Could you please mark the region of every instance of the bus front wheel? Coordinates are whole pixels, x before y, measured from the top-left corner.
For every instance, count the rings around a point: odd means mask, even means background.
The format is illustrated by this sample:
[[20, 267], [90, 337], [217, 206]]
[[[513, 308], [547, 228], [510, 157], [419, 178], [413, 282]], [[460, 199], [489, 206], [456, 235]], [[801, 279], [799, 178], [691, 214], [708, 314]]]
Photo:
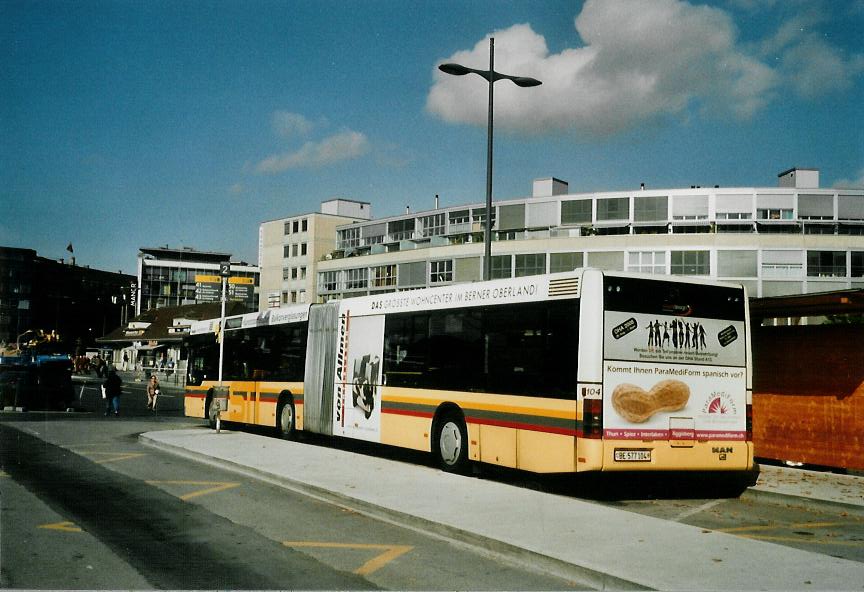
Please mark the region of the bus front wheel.
[[457, 473], [465, 473], [468, 463], [468, 441], [467, 430], [464, 420], [455, 413], [450, 412], [440, 418], [436, 425], [434, 447], [433, 452], [441, 469], [446, 472]]
[[292, 401], [286, 400], [280, 404], [277, 414], [277, 429], [280, 437], [287, 440], [294, 439], [296, 428], [296, 422], [295, 409]]

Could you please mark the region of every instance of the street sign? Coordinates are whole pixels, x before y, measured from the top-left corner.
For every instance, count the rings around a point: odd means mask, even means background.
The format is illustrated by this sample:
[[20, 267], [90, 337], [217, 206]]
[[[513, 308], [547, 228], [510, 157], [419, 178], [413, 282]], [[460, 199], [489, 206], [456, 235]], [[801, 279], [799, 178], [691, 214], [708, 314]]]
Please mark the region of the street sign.
[[219, 275], [223, 277], [230, 277], [230, 262], [219, 262]]

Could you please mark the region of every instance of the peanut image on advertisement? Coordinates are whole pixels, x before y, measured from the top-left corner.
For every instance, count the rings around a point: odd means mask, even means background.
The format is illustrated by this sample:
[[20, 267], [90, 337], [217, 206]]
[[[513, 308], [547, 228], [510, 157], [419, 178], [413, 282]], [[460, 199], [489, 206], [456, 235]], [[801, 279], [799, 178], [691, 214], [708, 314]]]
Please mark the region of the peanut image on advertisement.
[[617, 386], [614, 390], [612, 396], [612, 405], [616, 412], [623, 418], [632, 423], [643, 423], [659, 411], [679, 411], [687, 404], [690, 394], [690, 390], [687, 384], [678, 380], [668, 379], [657, 383], [647, 392], [641, 387], [631, 384], [624, 383]]

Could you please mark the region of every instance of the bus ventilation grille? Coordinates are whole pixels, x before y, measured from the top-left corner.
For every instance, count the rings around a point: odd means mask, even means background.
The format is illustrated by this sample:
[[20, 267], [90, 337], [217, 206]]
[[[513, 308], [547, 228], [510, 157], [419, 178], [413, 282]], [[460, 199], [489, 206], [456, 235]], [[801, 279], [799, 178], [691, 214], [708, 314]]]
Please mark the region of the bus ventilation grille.
[[564, 296], [579, 296], [579, 278], [572, 278], [551, 280], [549, 284], [549, 297]]

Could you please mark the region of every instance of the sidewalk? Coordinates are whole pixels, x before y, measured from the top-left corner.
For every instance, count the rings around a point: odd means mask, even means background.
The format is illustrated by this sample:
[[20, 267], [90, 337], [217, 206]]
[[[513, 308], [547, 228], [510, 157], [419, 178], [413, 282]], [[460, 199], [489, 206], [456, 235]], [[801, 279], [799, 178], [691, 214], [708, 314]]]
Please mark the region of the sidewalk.
[[821, 502], [848, 506], [850, 512], [864, 516], [864, 477], [781, 467], [762, 464], [758, 483], [744, 494], [752, 497], [783, 496], [788, 503], [790, 497], [806, 498], [810, 506], [814, 500]]
[[[861, 589], [864, 582], [864, 564], [662, 520], [567, 497], [520, 488], [497, 482], [448, 474], [426, 466], [401, 463], [334, 449], [225, 430], [220, 434], [203, 428], [144, 433], [140, 437], [145, 444], [216, 465], [418, 529], [469, 542], [511, 558], [520, 557], [534, 565], [588, 587], [600, 589], [722, 590], [846, 590]], [[771, 491], [792, 487], [782, 468], [770, 467], [756, 489]], [[858, 478], [852, 477], [845, 504], [860, 494]]]

